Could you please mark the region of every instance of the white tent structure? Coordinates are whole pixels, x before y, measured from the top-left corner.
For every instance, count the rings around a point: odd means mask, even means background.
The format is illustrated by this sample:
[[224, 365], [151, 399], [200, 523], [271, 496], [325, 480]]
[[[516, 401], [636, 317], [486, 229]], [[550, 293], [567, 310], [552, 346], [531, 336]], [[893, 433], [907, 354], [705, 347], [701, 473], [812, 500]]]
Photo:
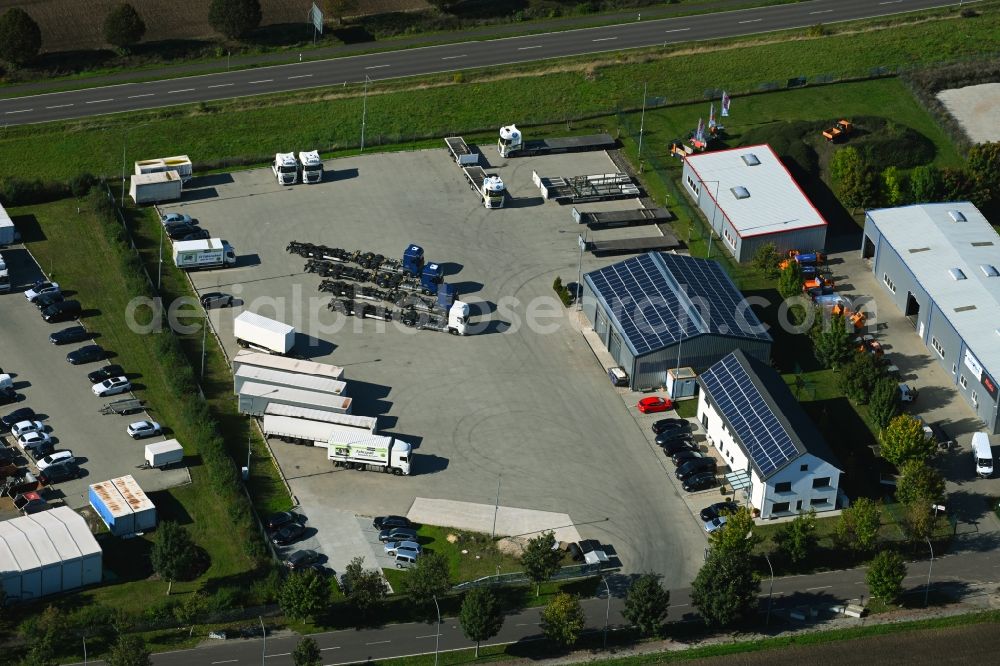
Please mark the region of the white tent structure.
[[83, 517], [68, 507], [58, 507], [31, 515], [0, 522], [0, 579], [8, 600], [29, 600], [100, 582], [102, 574], [102, 551]]

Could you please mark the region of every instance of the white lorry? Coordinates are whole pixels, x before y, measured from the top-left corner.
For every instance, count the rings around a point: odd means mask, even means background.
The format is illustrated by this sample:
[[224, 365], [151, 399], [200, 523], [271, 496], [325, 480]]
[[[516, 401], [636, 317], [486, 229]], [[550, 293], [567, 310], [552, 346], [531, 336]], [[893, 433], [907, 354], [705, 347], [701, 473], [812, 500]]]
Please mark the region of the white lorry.
[[234, 319], [234, 335], [238, 344], [243, 347], [276, 354], [286, 354], [294, 347], [295, 335], [295, 329], [291, 326], [256, 314], [246, 310]]
[[301, 167], [302, 182], [306, 184], [317, 183], [323, 181], [323, 164], [318, 151], [305, 151], [298, 154]]
[[176, 171], [164, 171], [130, 176], [129, 193], [135, 204], [155, 203], [181, 199], [183, 183]]
[[173, 246], [173, 257], [176, 267], [191, 270], [219, 268], [227, 268], [236, 265], [236, 256], [235, 249], [225, 241], [217, 238], [175, 242]]
[[471, 311], [467, 303], [456, 300], [449, 308], [446, 315], [442, 312], [436, 311], [420, 311], [413, 309], [404, 310], [400, 315], [400, 320], [404, 325], [422, 330], [429, 330], [445, 332], [455, 335], [464, 336], [468, 334], [468, 323]]
[[14, 224], [12, 220], [5, 210], [0, 204], [0, 246], [6, 246], [15, 243], [18, 239], [18, 235]]
[[408, 443], [389, 436], [374, 435], [347, 429], [339, 429], [332, 434], [328, 443], [328, 459], [337, 466], [360, 470], [378, 471], [400, 475], [410, 475], [411, 471], [410, 461], [412, 446]]
[[499, 155], [504, 158], [547, 154], [556, 154], [597, 150], [609, 150], [616, 147], [616, 140], [606, 133], [583, 136], [560, 137], [530, 141], [525, 141], [521, 132], [514, 124], [500, 127], [497, 147]]
[[145, 462], [148, 467], [162, 469], [171, 465], [179, 464], [183, 460], [184, 452], [180, 443], [175, 439], [172, 439], [164, 441], [145, 445]]
[[298, 177], [299, 165], [295, 157], [294, 153], [276, 153], [274, 161], [272, 164], [272, 171], [280, 185], [295, 185]]
[[505, 191], [505, 186], [501, 178], [496, 175], [488, 175], [482, 167], [478, 166], [463, 167], [463, 173], [470, 184], [470, 188], [480, 196], [486, 208], [494, 209], [503, 207]]

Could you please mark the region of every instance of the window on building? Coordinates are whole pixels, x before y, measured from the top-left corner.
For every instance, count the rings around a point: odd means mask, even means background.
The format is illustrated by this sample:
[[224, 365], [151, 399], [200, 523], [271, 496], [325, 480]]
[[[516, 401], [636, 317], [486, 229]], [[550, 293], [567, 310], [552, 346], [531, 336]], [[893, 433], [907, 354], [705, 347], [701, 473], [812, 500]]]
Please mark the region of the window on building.
[[799, 511], [799, 513], [802, 509], [802, 500], [798, 500], [796, 504], [796, 511]]
[[811, 506], [820, 506], [829, 505], [829, 498], [813, 498], [810, 502]]
[[801, 465], [800, 466], [800, 470], [801, 472], [805, 472], [808, 471], [808, 464], [803, 464]]
[[813, 480], [813, 488], [825, 488], [830, 486], [830, 477], [825, 477], [823, 478], [817, 478]]
[[887, 273], [884, 273], [883, 278], [883, 282], [892, 293], [896, 293], [896, 287], [894, 283], [888, 275]]
[[931, 341], [931, 345], [933, 349], [937, 352], [940, 357], [944, 358], [945, 355], [943, 346], [941, 344], [936, 338], [932, 336]]
[[962, 387], [963, 388], [967, 388], [968, 385], [966, 377], [963, 375], [959, 377], [959, 382]]
[[700, 195], [700, 189], [696, 181], [689, 176], [686, 179], [686, 183], [691, 191], [696, 195]]
[[785, 513], [789, 511], [789, 502], [783, 502], [781, 503], [774, 503], [772, 506], [772, 513]]
[[974, 389], [971, 393], [970, 398], [973, 404], [978, 406], [978, 397], [977, 393]]
[[953, 375], [956, 374], [957, 370], [957, 365], [955, 364], [953, 364], [951, 370], [951, 371]]
[[783, 482], [775, 484], [774, 488], [776, 493], [784, 493], [791, 492], [791, 482]]
[[702, 425], [707, 431], [709, 426], [708, 423], [708, 417], [707, 413], [703, 413], [701, 419]]

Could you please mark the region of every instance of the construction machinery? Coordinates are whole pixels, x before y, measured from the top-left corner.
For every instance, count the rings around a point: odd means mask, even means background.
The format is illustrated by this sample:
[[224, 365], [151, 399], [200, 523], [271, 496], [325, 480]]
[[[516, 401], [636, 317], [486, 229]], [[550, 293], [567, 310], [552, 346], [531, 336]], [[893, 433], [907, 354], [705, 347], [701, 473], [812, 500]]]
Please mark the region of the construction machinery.
[[853, 126], [850, 120], [841, 119], [832, 126], [823, 131], [822, 135], [828, 142], [837, 142], [845, 140], [853, 133]]
[[863, 312], [853, 310], [842, 302], [839, 302], [832, 307], [831, 314], [834, 316], [842, 316], [853, 325], [855, 329], [863, 329], [866, 323], [866, 317]]

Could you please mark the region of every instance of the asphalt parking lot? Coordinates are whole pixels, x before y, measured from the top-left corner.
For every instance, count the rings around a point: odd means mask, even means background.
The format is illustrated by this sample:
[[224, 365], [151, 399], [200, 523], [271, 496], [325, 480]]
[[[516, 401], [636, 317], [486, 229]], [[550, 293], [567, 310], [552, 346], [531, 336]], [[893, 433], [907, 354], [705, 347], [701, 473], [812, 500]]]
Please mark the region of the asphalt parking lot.
[[[202, 179], [181, 203], [162, 208], [198, 217], [203, 227], [234, 245], [240, 258], [236, 268], [192, 274], [198, 291], [228, 291], [242, 300], [242, 305], [220, 314], [219, 333], [228, 354], [236, 354], [231, 322], [242, 306], [293, 325], [303, 334], [296, 352], [344, 367], [356, 414], [379, 415], [381, 430], [414, 443], [414, 476], [403, 477], [330, 469], [322, 451], [273, 443], [273, 449], [307, 516], [333, 508], [361, 515], [406, 514], [415, 498], [439, 498], [493, 505], [500, 481], [500, 505], [570, 514], [581, 536], [613, 545], [628, 570], [663, 572], [666, 585], [686, 585], [696, 573], [705, 538], [665, 476], [662, 453], [651, 449], [581, 335], [553, 294], [553, 278], [576, 282], [580, 252], [570, 207], [543, 202], [531, 181], [532, 169], [547, 177], [616, 172], [605, 152], [500, 160], [491, 146], [483, 148], [492, 165], [487, 171], [501, 175], [511, 196], [502, 210], [485, 210], [443, 147], [439, 150], [358, 156], [327, 162], [327, 178], [320, 184], [279, 187], [268, 168]], [[329, 299], [316, 291], [321, 278], [303, 272], [304, 260], [284, 251], [291, 240], [378, 252], [396, 258], [410, 242], [424, 246], [427, 260], [442, 263], [448, 281], [473, 308], [477, 334], [462, 338], [370, 320], [346, 319], [324, 309]], [[635, 207], [634, 200], [587, 206], [591, 210]], [[583, 256], [584, 272], [615, 261]], [[654, 232], [640, 227], [637, 237]]]
[[[143, 463], [143, 445], [161, 438], [134, 441], [125, 432], [128, 423], [148, 417], [141, 413], [130, 416], [102, 415], [98, 411], [105, 403], [128, 395], [102, 399], [92, 394], [86, 375], [104, 364], [70, 365], [66, 360], [67, 353], [87, 343], [56, 346], [48, 341], [49, 334], [74, 323], [48, 324], [42, 320], [35, 306], [27, 301], [21, 293], [42, 274], [26, 250], [16, 247], [2, 251], [15, 286], [11, 293], [0, 296], [0, 336], [4, 341], [2, 369], [13, 376], [15, 389], [25, 397], [20, 402], [0, 408], [0, 415], [21, 407], [32, 407], [55, 442], [55, 450], [71, 449], [85, 473], [82, 478], [57, 484], [48, 489], [49, 495], [76, 509], [87, 505], [88, 486], [93, 483], [131, 473], [145, 491], [156, 491], [190, 482], [187, 468], [160, 471], [136, 469]], [[61, 285], [67, 290], [67, 296], [72, 298], [72, 285]], [[93, 342], [101, 344], [99, 334]]]

